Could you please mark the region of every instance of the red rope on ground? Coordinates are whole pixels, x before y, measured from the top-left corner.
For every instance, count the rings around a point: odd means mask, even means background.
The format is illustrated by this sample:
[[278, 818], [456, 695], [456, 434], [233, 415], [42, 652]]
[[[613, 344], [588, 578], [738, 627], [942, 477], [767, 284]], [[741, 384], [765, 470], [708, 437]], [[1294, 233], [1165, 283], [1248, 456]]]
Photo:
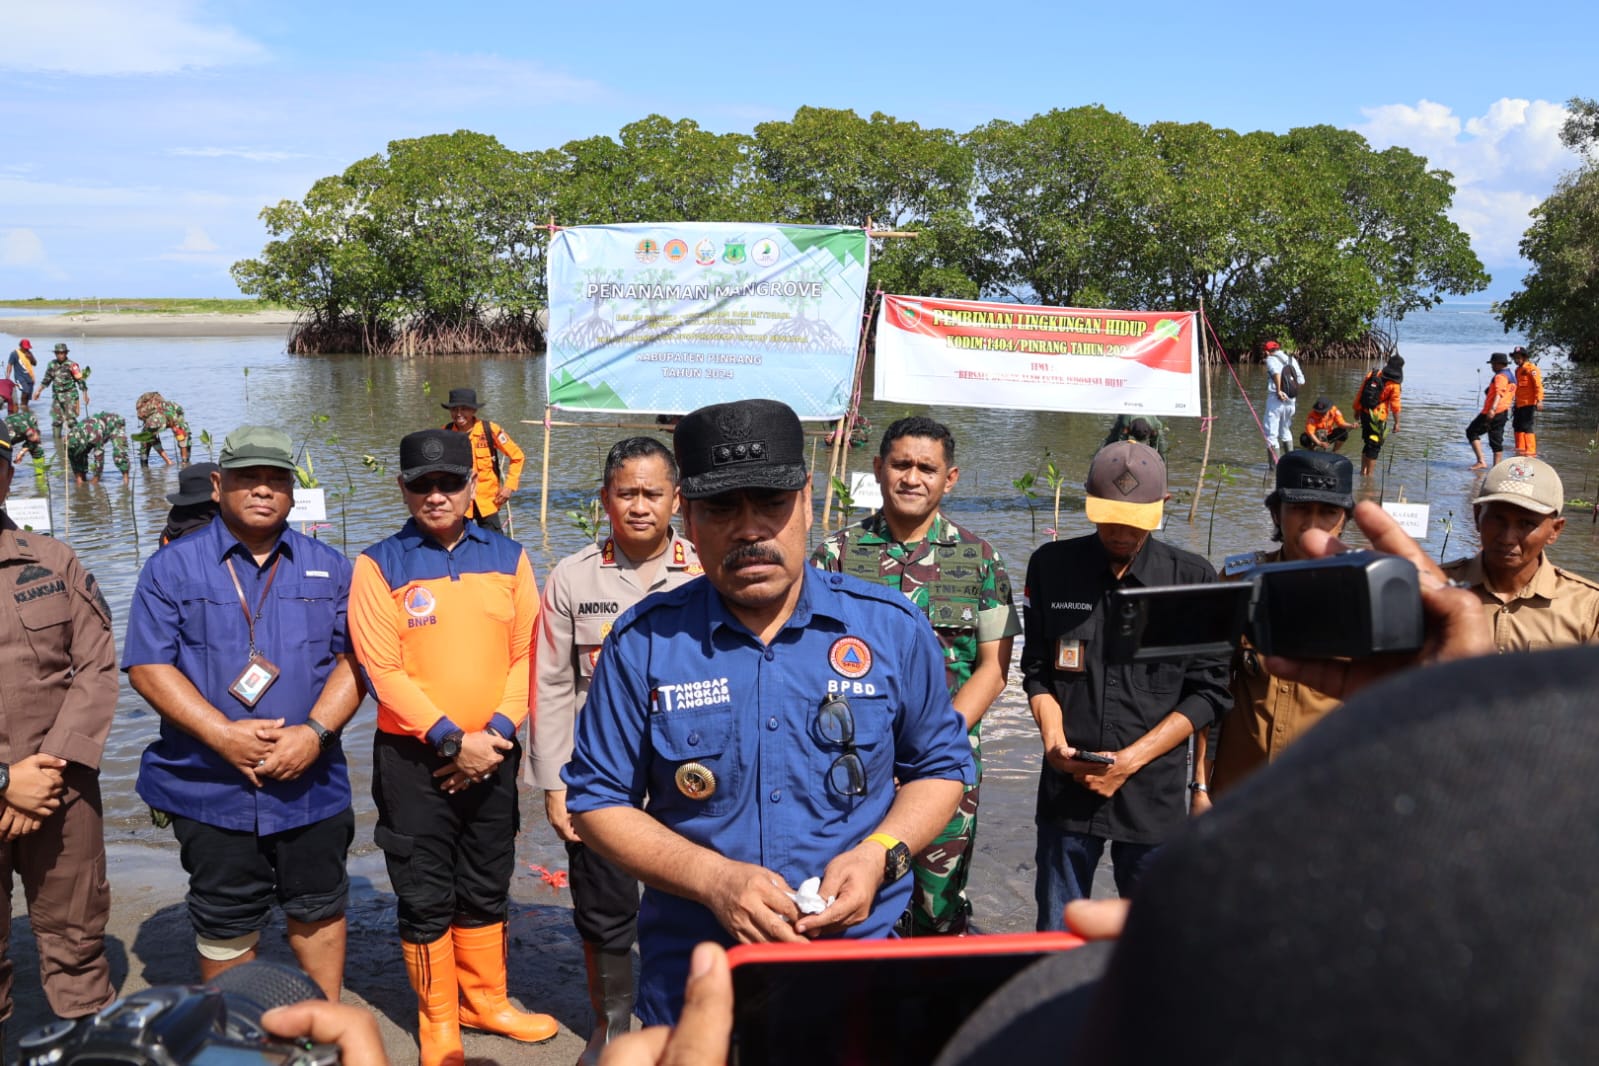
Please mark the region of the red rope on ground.
[[1266, 442], [1267, 448], [1272, 464], [1276, 464], [1278, 458], [1275, 446], [1276, 442], [1268, 439], [1262, 420], [1240, 379], [1226, 351], [1208, 318], [1201, 312], [1206, 327], [1214, 342], [1216, 350], [1220, 353], [1254, 420], [1260, 433], [1262, 440]]

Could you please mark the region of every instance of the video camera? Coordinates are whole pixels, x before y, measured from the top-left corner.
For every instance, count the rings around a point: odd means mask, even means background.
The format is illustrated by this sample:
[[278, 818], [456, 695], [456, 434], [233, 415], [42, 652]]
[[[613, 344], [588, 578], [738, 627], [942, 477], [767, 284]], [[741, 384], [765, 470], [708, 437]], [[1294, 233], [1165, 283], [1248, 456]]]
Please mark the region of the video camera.
[[18, 1044], [19, 1066], [337, 1066], [341, 1058], [337, 1046], [278, 1040], [260, 1027], [261, 1016], [269, 1009], [323, 996], [317, 985], [298, 969], [260, 960], [227, 970], [205, 986], [159, 986], [121, 998], [90, 1018], [57, 1022], [26, 1034]]
[[1245, 636], [1258, 654], [1307, 659], [1362, 658], [1378, 654], [1416, 651], [1423, 644], [1424, 630], [1418, 571], [1408, 559], [1364, 550], [1313, 560], [1256, 565], [1238, 580], [1208, 584], [1116, 589], [1109, 595], [1104, 657], [1112, 665], [1228, 654]]

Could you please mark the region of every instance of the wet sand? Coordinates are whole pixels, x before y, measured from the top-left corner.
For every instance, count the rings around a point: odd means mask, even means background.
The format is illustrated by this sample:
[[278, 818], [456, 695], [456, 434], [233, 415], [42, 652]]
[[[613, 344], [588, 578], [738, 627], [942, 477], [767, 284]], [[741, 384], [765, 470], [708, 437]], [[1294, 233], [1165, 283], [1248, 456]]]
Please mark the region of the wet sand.
[[206, 312], [202, 313], [76, 312], [45, 316], [5, 318], [0, 323], [7, 333], [33, 338], [36, 350], [48, 358], [49, 348], [58, 338], [91, 337], [190, 337], [285, 336], [299, 315], [292, 311], [257, 311], [245, 313]]

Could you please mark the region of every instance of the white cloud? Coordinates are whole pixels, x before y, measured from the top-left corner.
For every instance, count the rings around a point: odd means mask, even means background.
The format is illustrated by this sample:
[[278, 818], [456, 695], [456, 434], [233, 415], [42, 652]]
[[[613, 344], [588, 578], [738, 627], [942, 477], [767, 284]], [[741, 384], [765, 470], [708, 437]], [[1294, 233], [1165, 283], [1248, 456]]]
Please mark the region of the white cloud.
[[1415, 105], [1391, 104], [1364, 109], [1367, 122], [1353, 127], [1378, 149], [1401, 145], [1427, 158], [1431, 167], [1451, 172], [1457, 190], [1450, 217], [1469, 234], [1478, 256], [1488, 265], [1518, 263], [1518, 243], [1529, 222], [1528, 212], [1549, 195], [1560, 175], [1578, 165], [1579, 159], [1559, 142], [1559, 133], [1567, 113], [1561, 104], [1506, 97], [1492, 103], [1482, 115], [1461, 117], [1446, 105], [1423, 99]]
[[214, 242], [203, 228], [196, 226], [190, 226], [185, 228], [185, 237], [176, 250], [181, 253], [210, 253], [218, 251], [219, 246]]
[[198, 0], [47, 0], [13, 0], [0, 7], [0, 37], [6, 44], [0, 51], [0, 69], [55, 72], [89, 76], [167, 74], [190, 69], [213, 68], [261, 61], [267, 56], [265, 47], [205, 14]]
[[278, 162], [308, 157], [304, 153], [241, 147], [235, 148], [211, 146], [198, 148], [182, 147], [173, 148], [168, 151], [169, 155], [180, 157], [201, 158], [236, 158], [254, 162]]
[[0, 266], [35, 266], [43, 264], [47, 258], [43, 242], [33, 230], [22, 228], [6, 231], [0, 238]]

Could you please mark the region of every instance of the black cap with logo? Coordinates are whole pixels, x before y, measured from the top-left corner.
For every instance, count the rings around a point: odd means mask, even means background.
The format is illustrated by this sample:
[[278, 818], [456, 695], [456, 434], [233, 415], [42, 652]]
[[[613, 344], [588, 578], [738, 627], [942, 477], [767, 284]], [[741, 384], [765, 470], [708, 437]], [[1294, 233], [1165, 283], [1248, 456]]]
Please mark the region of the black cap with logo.
[[702, 407], [684, 416], [674, 431], [674, 453], [681, 472], [680, 491], [685, 499], [700, 499], [731, 491], [751, 489], [798, 491], [806, 485], [803, 427], [793, 409], [775, 400], [753, 399]]
[[1353, 465], [1349, 459], [1336, 453], [1296, 450], [1284, 454], [1276, 466], [1276, 489], [1265, 501], [1268, 507], [1281, 503], [1325, 503], [1348, 510], [1353, 510]]

